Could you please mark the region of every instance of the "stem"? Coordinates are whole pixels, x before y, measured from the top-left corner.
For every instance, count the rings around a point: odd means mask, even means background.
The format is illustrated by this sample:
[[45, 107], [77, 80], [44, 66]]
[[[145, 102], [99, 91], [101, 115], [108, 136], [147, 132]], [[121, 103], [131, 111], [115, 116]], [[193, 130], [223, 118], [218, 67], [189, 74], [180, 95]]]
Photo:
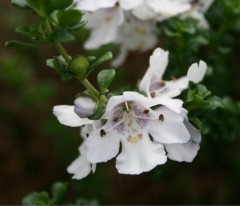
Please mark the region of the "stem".
[[55, 47], [59, 53], [60, 54], [61, 54], [67, 63], [70, 63], [71, 59], [71, 58], [68, 54], [64, 48], [61, 43], [58, 42], [54, 44]]
[[[55, 42], [54, 45], [57, 50], [58, 51], [61, 56], [62, 54], [62, 56], [68, 64], [70, 63], [71, 59], [70, 54], [69, 56], [67, 52], [61, 43], [59, 42]], [[88, 80], [88, 79], [81, 80], [81, 79], [77, 77], [77, 78], [85, 87], [87, 89], [96, 97], [99, 98], [99, 93], [97, 89], [95, 89], [95, 88]], [[48, 19], [46, 17], [45, 25], [46, 23], [46, 28], [49, 34], [53, 33], [53, 31], [50, 24]]]
[[86, 79], [82, 80], [78, 79], [93, 95], [97, 97], [99, 97], [99, 93], [91, 83]]
[[[71, 57], [69, 56], [67, 52], [64, 48], [60, 42], [55, 42], [54, 45], [57, 50], [58, 51], [60, 55], [62, 55], [66, 62], [69, 63], [71, 61]], [[49, 34], [53, 33], [53, 31], [49, 22], [47, 18], [46, 20], [46, 27], [48, 31]]]

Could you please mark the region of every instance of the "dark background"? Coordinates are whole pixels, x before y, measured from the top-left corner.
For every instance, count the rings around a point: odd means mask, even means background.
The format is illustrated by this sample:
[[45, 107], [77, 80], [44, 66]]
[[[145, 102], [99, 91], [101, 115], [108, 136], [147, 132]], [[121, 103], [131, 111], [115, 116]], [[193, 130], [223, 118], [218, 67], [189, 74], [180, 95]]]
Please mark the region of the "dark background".
[[[61, 81], [58, 75], [45, 66], [45, 60], [57, 54], [55, 50], [49, 46], [31, 50], [8, 49], [4, 47], [5, 41], [15, 38], [23, 38], [14, 32], [16, 26], [33, 23], [35, 18], [31, 13], [13, 7], [8, 0], [0, 1], [0, 89], [1, 93], [0, 98], [0, 204], [20, 204], [23, 197], [34, 191], [48, 190], [55, 181], [70, 181], [69, 195], [66, 202], [73, 202], [77, 197], [92, 199], [97, 199], [100, 204], [128, 204], [133, 205], [146, 204], [240, 204], [239, 194], [240, 190], [240, 146], [239, 133], [233, 133], [240, 119], [231, 114], [224, 116], [219, 110], [208, 116], [208, 120], [218, 119], [222, 124], [215, 124], [208, 135], [204, 135], [199, 153], [192, 164], [168, 161], [165, 165], [159, 167], [148, 173], [135, 176], [119, 175], [114, 166], [114, 160], [97, 166], [96, 173], [80, 181], [71, 180], [71, 175], [67, 174], [66, 167], [78, 156], [77, 150], [80, 140], [78, 128], [70, 128], [60, 125], [52, 113], [53, 106], [60, 104], [72, 104], [75, 94], [83, 89], [77, 81]], [[234, 39], [227, 44], [232, 45], [231, 53], [211, 55], [216, 51], [210, 48], [205, 52], [206, 48], [199, 49], [197, 58], [209, 59], [209, 63], [215, 71], [216, 76], [207, 77], [204, 83], [218, 96], [229, 96], [236, 100], [240, 99], [239, 81], [240, 31], [227, 30], [228, 34]], [[118, 84], [134, 87], [136, 80], [142, 76], [148, 65], [149, 52], [144, 54], [137, 52], [130, 54], [122, 70], [118, 70]], [[67, 46], [68, 51], [72, 54], [82, 52], [81, 47], [82, 42], [78, 42]], [[213, 20], [213, 27], [217, 29], [220, 23], [216, 25]], [[185, 64], [190, 65], [189, 58]], [[225, 65], [221, 64], [225, 57]], [[182, 73], [186, 73], [187, 67]]]

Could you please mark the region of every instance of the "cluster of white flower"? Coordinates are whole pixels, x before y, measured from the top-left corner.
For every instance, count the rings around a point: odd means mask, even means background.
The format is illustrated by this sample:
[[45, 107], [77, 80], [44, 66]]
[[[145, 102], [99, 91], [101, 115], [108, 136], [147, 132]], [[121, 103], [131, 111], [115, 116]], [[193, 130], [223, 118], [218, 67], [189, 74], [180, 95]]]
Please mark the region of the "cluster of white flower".
[[98, 48], [102, 45], [109, 43], [114, 43], [120, 45], [120, 53], [117, 59], [113, 63], [114, 66], [118, 66], [123, 63], [129, 51], [136, 50], [145, 51], [154, 48], [158, 42], [156, 34], [157, 23], [174, 16], [179, 15], [183, 18], [192, 17], [199, 20], [199, 26], [206, 28], [208, 28], [208, 24], [204, 16], [204, 14], [215, 0], [103, 0], [99, 1], [93, 0], [76, 0], [76, 8], [77, 8], [85, 12], [85, 17], [88, 23], [87, 26], [91, 31], [91, 36], [85, 44], [85, 49], [94, 49]]
[[[187, 111], [182, 107], [183, 101], [174, 98], [188, 87], [189, 82], [199, 83], [203, 78], [207, 69], [207, 65], [202, 61], [198, 64], [193, 64], [188, 70], [187, 76], [169, 81], [162, 80], [162, 77], [168, 64], [168, 52], [157, 47], [150, 58], [150, 66], [138, 86], [139, 91], [145, 95], [136, 92], [128, 91], [119, 96], [112, 96], [108, 101], [105, 113], [99, 120], [91, 120], [87, 118], [87, 114], [91, 114], [95, 110], [96, 104], [91, 100], [81, 97], [75, 100], [74, 106], [63, 105], [54, 107], [54, 113], [60, 122], [65, 125], [75, 127], [81, 127], [81, 135], [83, 138], [83, 142], [79, 149], [80, 155], [68, 168], [69, 173], [74, 174], [73, 178], [80, 179], [86, 177], [92, 170], [94, 173], [97, 163], [106, 162], [116, 156], [116, 167], [119, 173], [126, 174], [138, 174], [149, 171], [157, 166], [165, 163], [168, 158], [177, 161], [182, 161], [191, 162], [198, 152], [201, 139], [200, 131], [193, 127], [188, 120]], [[89, 4], [92, 1], [88, 0]], [[108, 2], [114, 2], [109, 0]]]

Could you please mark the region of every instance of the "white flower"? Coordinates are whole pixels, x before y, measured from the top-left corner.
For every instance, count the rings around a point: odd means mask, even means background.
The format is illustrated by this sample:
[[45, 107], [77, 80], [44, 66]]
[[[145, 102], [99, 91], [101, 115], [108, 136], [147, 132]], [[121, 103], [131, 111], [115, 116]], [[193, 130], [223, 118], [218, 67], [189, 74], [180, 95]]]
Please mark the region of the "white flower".
[[78, 116], [82, 118], [86, 118], [92, 114], [93, 114], [93, 113], [96, 109], [97, 104], [92, 98], [88, 97], [80, 96], [82, 97], [78, 97], [74, 102], [75, 108], [74, 106], [74, 111]]
[[114, 43], [118, 44], [120, 47], [120, 52], [118, 57], [113, 61], [113, 65], [115, 66], [119, 66], [124, 63], [126, 57], [129, 52], [129, 51], [133, 51], [138, 50], [144, 52], [150, 49], [154, 48], [158, 41], [156, 34], [156, 22], [152, 21], [141, 21], [137, 19], [130, 16], [126, 16], [125, 18], [126, 20], [119, 28], [118, 34], [116, 39]]
[[168, 57], [169, 53], [168, 52], [161, 49], [162, 48], [158, 48], [156, 49], [155, 49], [151, 57], [150, 58], [150, 65], [147, 71], [142, 79], [139, 84], [139, 90], [146, 93], [148, 95], [147, 96], [156, 98], [160, 96], [164, 96], [172, 98], [178, 96], [182, 91], [188, 87], [189, 81], [193, 81], [195, 83], [199, 83], [203, 78], [206, 72], [207, 68], [206, 62], [200, 61], [199, 65], [196, 63], [191, 65], [186, 76], [176, 79], [170, 81], [166, 81], [162, 80], [163, 75], [168, 64]]
[[[177, 80], [167, 81], [163, 81], [162, 77], [168, 64], [168, 55], [169, 53], [159, 48], [157, 48], [153, 53], [153, 54], [150, 58], [150, 66], [139, 85], [139, 90], [144, 92], [150, 97], [154, 99], [165, 97], [175, 97], [181, 93], [181, 91], [187, 88], [190, 80], [195, 83], [199, 83], [203, 78], [207, 70], [207, 66], [205, 62], [200, 61], [199, 65], [196, 63], [192, 64], [188, 70], [187, 76], [182, 77]], [[199, 145], [201, 141], [201, 135], [200, 131], [195, 128], [191, 124], [188, 120], [187, 115], [187, 110], [182, 109], [181, 113], [185, 125], [190, 135], [190, 139], [187, 143], [173, 144], [166, 144], [164, 145], [167, 152], [167, 157], [173, 160], [180, 161], [192, 162], [198, 151], [200, 146]], [[160, 108], [157, 108], [156, 111], [160, 110]]]
[[96, 0], [98, 1], [94, 0], [76, 0], [76, 8], [77, 8], [84, 11], [95, 11], [102, 8], [111, 8], [115, 5], [118, 0]]
[[[180, 114], [182, 102], [179, 100], [175, 100], [167, 98], [159, 98], [158, 101], [146, 97], [135, 92], [124, 92], [124, 94], [120, 96], [114, 96], [110, 98], [103, 119], [106, 119], [106, 123], [98, 129], [92, 131], [86, 141], [87, 151], [87, 159], [92, 163], [105, 162], [115, 157], [119, 152], [121, 143], [121, 151], [117, 158], [116, 166], [119, 173], [128, 174], [138, 174], [151, 170], [158, 165], [164, 164], [166, 161], [166, 157], [163, 144], [182, 143], [189, 141], [190, 136], [184, 124], [182, 116]], [[156, 105], [163, 105], [156, 112], [149, 107], [151, 107]]]
[[116, 40], [119, 30], [119, 26], [123, 23], [124, 19], [123, 12], [120, 8], [116, 7], [112, 8], [104, 9], [101, 9], [92, 13], [88, 12], [84, 15], [88, 23], [87, 26], [91, 31], [91, 33], [90, 37], [87, 41], [84, 46], [87, 49], [95, 49], [105, 44], [114, 42]]
[[121, 7], [125, 10], [131, 10], [135, 16], [142, 20], [151, 19], [163, 19], [171, 17], [182, 13], [185, 12], [191, 8], [190, 0], [134, 0], [136, 1], [128, 0], [119, 0], [119, 3]]
[[120, 26], [117, 38], [115, 42], [120, 45], [128, 49], [129, 50], [136, 50], [145, 51], [154, 47], [157, 43], [157, 38], [155, 34], [156, 33], [155, 28], [156, 30], [156, 23], [151, 21], [140, 21], [134, 18], [129, 17], [126, 22], [125, 22]]
[[196, 155], [200, 147], [199, 145], [201, 141], [201, 134], [199, 130], [197, 129], [188, 121], [186, 111], [183, 111], [182, 114], [184, 118], [184, 123], [190, 135], [190, 139], [187, 143], [179, 144], [166, 144], [165, 146], [165, 150], [166, 148], [168, 158], [180, 162], [184, 161], [187, 162], [192, 162]]
[[144, 0], [119, 0], [120, 7], [124, 9], [125, 10], [130, 10], [135, 8], [139, 6], [143, 1]]
[[193, 82], [196, 83], [200, 83], [203, 79], [207, 70], [207, 66], [205, 62], [201, 61], [200, 60], [199, 64], [195, 63], [190, 66], [187, 73], [187, 78], [188, 80]]
[[162, 15], [158, 15], [152, 8], [147, 5], [146, 1], [143, 1], [140, 5], [131, 11], [134, 16], [138, 18], [138, 19], [143, 21], [148, 20], [156, 20], [157, 18], [158, 17]]
[[197, 20], [198, 20], [198, 26], [205, 29], [209, 29], [209, 25], [207, 20], [206, 19], [204, 15], [209, 8], [210, 8], [214, 1], [215, 0], [198, 0], [197, 2], [193, 2], [192, 8], [188, 11], [182, 14], [181, 17], [181, 18], [185, 19], [186, 18], [191, 17]]
[[71, 164], [67, 169], [68, 173], [73, 174], [73, 179], [77, 179], [79, 180], [84, 178], [90, 174], [92, 172], [94, 173], [96, 168], [96, 164], [92, 164], [87, 160], [86, 155], [86, 145], [84, 141], [81, 146], [79, 148], [79, 152], [80, 154], [78, 158], [74, 160]]
[[191, 8], [190, 0], [160, 0], [162, 1], [156, 0], [146, 0], [151, 8], [155, 10], [155, 12], [159, 13], [163, 15], [171, 17], [179, 14], [185, 12]]
[[80, 118], [74, 111], [74, 106], [64, 105], [57, 105], [59, 106], [54, 106], [53, 111], [53, 113], [57, 118], [61, 124], [72, 127], [79, 127], [84, 125], [93, 124], [93, 120], [91, 120], [87, 118]]
[[71, 165], [67, 168], [68, 173], [73, 174], [73, 179], [77, 179], [79, 180], [84, 178], [90, 174], [92, 172], [94, 173], [96, 169], [96, 164], [92, 164], [87, 160], [86, 155], [86, 140], [88, 136], [89, 133], [93, 130], [95, 126], [93, 125], [86, 125], [81, 128], [81, 134], [80, 134], [83, 138], [84, 140], [80, 147], [79, 148], [79, 152], [80, 154], [78, 158], [73, 161]]

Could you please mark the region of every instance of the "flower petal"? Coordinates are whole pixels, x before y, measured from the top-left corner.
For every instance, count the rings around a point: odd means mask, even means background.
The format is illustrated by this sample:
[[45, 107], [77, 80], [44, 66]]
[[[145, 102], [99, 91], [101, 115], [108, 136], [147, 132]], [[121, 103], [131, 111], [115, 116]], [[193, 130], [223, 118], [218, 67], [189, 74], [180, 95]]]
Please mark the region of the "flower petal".
[[146, 51], [153, 48], [157, 44], [158, 40], [155, 34], [156, 26], [156, 22], [153, 21], [149, 22], [145, 21], [141, 21], [131, 16], [131, 17], [127, 16], [126, 19], [127, 19], [119, 28], [118, 32], [118, 36], [115, 42], [116, 43], [125, 47], [129, 50], [132, 51], [138, 50], [141, 51]]
[[86, 118], [94, 113], [95, 109], [96, 111], [97, 104], [92, 98], [88, 97], [81, 96], [76, 99], [75, 99], [74, 103], [75, 107], [74, 106], [74, 111], [78, 116], [82, 118]]
[[157, 15], [156, 14], [153, 9], [149, 7], [146, 3], [146, 1], [144, 1], [139, 7], [135, 8], [132, 12], [138, 19], [146, 21], [144, 20], [146, 20], [155, 19], [153, 18]]
[[80, 155], [82, 156], [79, 156], [76, 160], [75, 159], [72, 163], [67, 169], [68, 173], [73, 174], [74, 174], [73, 179], [77, 179], [79, 180], [84, 178], [89, 175], [92, 170], [92, 168], [91, 163], [85, 158], [87, 157]]
[[98, 0], [100, 1], [92, 0], [77, 0], [77, 5], [76, 7], [81, 10], [88, 11], [95, 11], [102, 8], [109, 8], [114, 6], [118, 0]]
[[87, 139], [87, 138], [92, 131], [101, 127], [102, 125], [101, 119], [99, 120], [94, 120], [92, 124], [85, 125], [81, 127], [80, 131], [80, 135], [83, 139]]
[[169, 144], [165, 145], [165, 147], [167, 151], [167, 155], [169, 159], [180, 162], [184, 161], [187, 162], [192, 162], [195, 157], [196, 156], [199, 149], [200, 148], [199, 144], [195, 143], [191, 141], [188, 142], [183, 144]]
[[184, 123], [188, 130], [191, 136], [191, 140], [197, 143], [200, 143], [201, 141], [201, 132], [192, 125], [189, 121], [185, 119], [184, 122]]
[[160, 0], [162, 1], [156, 0], [147, 0], [148, 6], [155, 10], [155, 12], [157, 12], [163, 15], [170, 16], [172, 16], [185, 12], [191, 8], [191, 4], [189, 2], [176, 0]]
[[154, 104], [150, 106], [161, 105], [162, 105], [177, 113], [180, 113], [182, 110], [183, 101], [179, 99], [171, 99], [165, 96], [159, 96], [161, 97], [157, 97], [153, 98], [153, 102]]
[[129, 52], [128, 53], [128, 49], [124, 46], [121, 46], [117, 56], [115, 59], [114, 58], [111, 64], [113, 67], [118, 67], [122, 65], [125, 61], [127, 57]]
[[200, 61], [200, 63], [198, 64], [196, 63], [192, 64], [188, 70], [187, 77], [189, 80], [190, 81], [195, 82], [193, 83], [198, 83], [202, 81], [204, 77], [207, 70], [207, 65], [204, 61]]
[[199, 144], [201, 141], [201, 135], [200, 131], [195, 128], [187, 119], [187, 113], [184, 109], [181, 113], [181, 115], [185, 118], [184, 123], [190, 135], [190, 139], [187, 143], [179, 144], [166, 144], [165, 147], [167, 151], [167, 157], [171, 159], [180, 162], [184, 161], [187, 162], [192, 162], [195, 157], [196, 156], [199, 149]]
[[116, 40], [118, 33], [119, 26], [123, 23], [124, 20], [123, 11], [116, 7], [117, 8], [106, 9], [102, 9], [92, 13], [88, 13], [85, 15], [86, 19], [86, 21], [88, 21], [87, 27], [91, 29], [91, 33], [90, 37], [87, 41], [84, 46], [87, 49], [95, 49], [101, 46], [102, 45], [113, 42]]
[[170, 98], [176, 97], [176, 96], [180, 95], [182, 91], [188, 88], [189, 81], [188, 80], [186, 76], [185, 76], [181, 78], [179, 78], [179, 79], [166, 82], [165, 81], [166, 85], [166, 92], [162, 94]]
[[159, 120], [148, 121], [147, 128], [148, 131], [153, 137], [157, 142], [168, 144], [177, 143], [185, 143], [190, 139], [190, 135], [185, 125], [184, 124], [182, 116], [166, 108], [166, 107], [162, 106], [155, 111], [155, 115], [159, 115]]
[[117, 159], [116, 164], [116, 169], [117, 167], [119, 173], [126, 174], [140, 174], [140, 173], [149, 171], [156, 167], [158, 165], [164, 164], [167, 160], [165, 152], [163, 147], [161, 144], [153, 143], [150, 139], [147, 133], [145, 133], [141, 140], [138, 142], [134, 144], [127, 141], [126, 138], [122, 139], [122, 150], [121, 152], [116, 159]]
[[53, 113], [57, 118], [61, 124], [68, 126], [74, 127], [78, 127], [83, 125], [92, 124], [93, 122], [93, 121], [86, 118], [80, 118], [74, 111], [74, 106], [62, 105], [58, 105], [60, 106], [54, 106], [53, 111]]
[[116, 156], [119, 150], [120, 144], [120, 135], [113, 129], [109, 132], [106, 131], [108, 130], [104, 128], [106, 127], [102, 127], [101, 129], [95, 130], [91, 133], [86, 141], [87, 151], [87, 159], [92, 163], [106, 162]]
[[144, 0], [119, 0], [120, 7], [125, 10], [130, 10], [135, 8], [139, 6], [143, 1]]
[[160, 82], [162, 79], [162, 77], [168, 64], [168, 57], [169, 53], [168, 52], [161, 49], [162, 48], [159, 48], [155, 49], [151, 57], [150, 58], [150, 66], [142, 79], [139, 84], [139, 90], [146, 93], [147, 94], [149, 93], [149, 89], [152, 82], [153, 81], [155, 80]]
[[143, 105], [147, 107], [150, 107], [154, 105], [155, 104], [154, 100], [146, 97], [141, 94], [137, 93], [138, 92], [134, 92], [126, 91], [128, 92], [124, 92], [123, 95], [116, 96], [112, 96], [109, 100], [106, 109], [106, 115], [105, 113], [104, 118], [108, 117], [109, 113], [110, 113], [111, 116], [112, 110], [118, 105], [127, 102], [134, 101], [132, 102], [137, 102], [137, 104]]

